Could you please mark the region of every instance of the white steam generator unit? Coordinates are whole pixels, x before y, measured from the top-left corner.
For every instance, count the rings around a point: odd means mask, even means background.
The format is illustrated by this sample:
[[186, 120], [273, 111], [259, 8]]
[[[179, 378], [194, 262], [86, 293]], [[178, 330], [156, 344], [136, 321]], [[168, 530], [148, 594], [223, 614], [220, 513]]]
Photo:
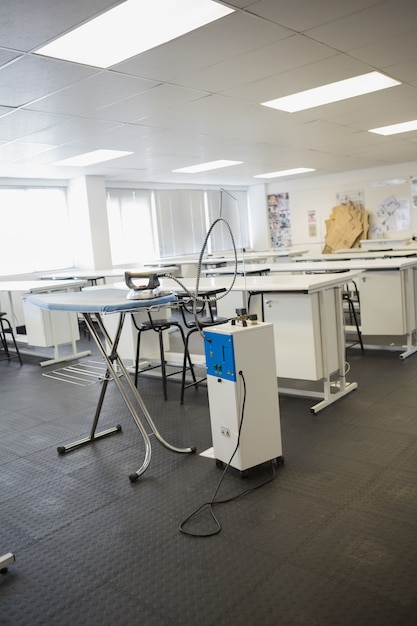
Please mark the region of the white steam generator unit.
[[279, 466], [283, 461], [277, 378], [275, 357], [273, 324], [261, 322], [242, 314], [238, 320], [208, 328], [204, 332], [204, 338], [207, 372], [207, 382], [214, 458], [218, 465], [228, 464], [232, 467], [242, 472], [268, 461], [276, 461]]

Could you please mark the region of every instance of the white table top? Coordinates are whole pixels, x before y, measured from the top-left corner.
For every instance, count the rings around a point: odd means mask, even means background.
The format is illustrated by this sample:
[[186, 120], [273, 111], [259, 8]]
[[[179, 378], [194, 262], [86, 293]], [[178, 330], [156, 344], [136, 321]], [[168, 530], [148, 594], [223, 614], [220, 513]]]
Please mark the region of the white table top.
[[[348, 281], [356, 278], [360, 275], [361, 271], [349, 271], [341, 273], [336, 273], [306, 274], [302, 273], [285, 275], [286, 274], [271, 274], [264, 276], [238, 276], [235, 280], [232, 289], [234, 291], [281, 292], [295, 292], [312, 293], [343, 284]], [[217, 276], [209, 278], [201, 278], [199, 282], [199, 291], [208, 290], [219, 288], [229, 288], [232, 282], [230, 276]], [[171, 279], [161, 279], [161, 289], [181, 292], [182, 290], [179, 284]], [[191, 293], [195, 292], [196, 284], [196, 278], [182, 278], [181, 282], [187, 290]]]
[[[257, 274], [269, 271], [274, 264], [248, 263], [243, 264], [239, 263], [237, 267], [237, 274], [244, 275]], [[230, 275], [234, 273], [234, 265], [235, 264], [231, 265], [215, 268], [203, 270], [203, 274], [207, 276], [214, 275]]]
[[[238, 262], [242, 262], [242, 260], [249, 262], [267, 258], [278, 257], [297, 257], [308, 252], [306, 249], [282, 248], [275, 248], [259, 251], [247, 251], [243, 253], [238, 249], [237, 254]], [[171, 263], [181, 265], [194, 264], [198, 263], [199, 255], [189, 255], [170, 257], [156, 259], [151, 263], [154, 265], [160, 264], [163, 268], [167, 263]], [[222, 263], [234, 263], [234, 254], [231, 252], [219, 253], [204, 256], [203, 261], [203, 265], [212, 265]], [[145, 265], [152, 265], [150, 263]]]
[[381, 258], [359, 259], [323, 261], [308, 261], [300, 262], [296, 261], [288, 263], [279, 263], [271, 265], [271, 274], [285, 272], [289, 273], [294, 272], [345, 272], [349, 270], [364, 270], [369, 271], [398, 270], [405, 269], [409, 267], [417, 266], [417, 257], [397, 257], [395, 258]]
[[417, 256], [417, 248], [411, 248], [407, 250], [379, 250], [371, 251], [358, 249], [354, 249], [347, 251], [339, 251], [332, 254], [307, 254], [293, 259], [298, 262], [311, 261], [336, 261], [353, 259], [352, 260], [360, 258], [367, 260], [385, 258], [404, 258]]
[[70, 289], [81, 287], [87, 284], [85, 280], [76, 280], [70, 279], [68, 280], [27, 280], [5, 281], [0, 281], [0, 291], [11, 292], [33, 293], [38, 292], [45, 292], [57, 290]]
[[99, 269], [80, 269], [74, 268], [69, 270], [61, 271], [51, 274], [46, 274], [42, 276], [42, 280], [48, 279], [52, 280], [63, 279], [82, 279], [91, 280], [109, 277], [124, 277], [126, 271], [133, 272], [146, 272], [150, 273], [167, 272], [177, 271], [178, 267], [174, 265], [169, 265], [162, 267], [156, 267], [146, 266], [123, 268]]

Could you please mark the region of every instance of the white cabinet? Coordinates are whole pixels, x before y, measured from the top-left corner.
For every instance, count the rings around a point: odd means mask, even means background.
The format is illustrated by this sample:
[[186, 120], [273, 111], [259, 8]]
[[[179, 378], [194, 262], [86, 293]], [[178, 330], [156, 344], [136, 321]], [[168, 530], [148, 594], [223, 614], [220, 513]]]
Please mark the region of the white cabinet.
[[323, 378], [327, 373], [337, 371], [339, 366], [339, 356], [337, 316], [341, 305], [338, 291], [334, 289], [309, 294], [303, 293], [272, 293], [264, 295], [264, 320], [273, 323], [275, 332], [275, 348], [278, 377], [316, 381]]
[[48, 347], [75, 342], [80, 339], [77, 314], [75, 313], [60, 311], [50, 311], [41, 309], [37, 306], [33, 305], [27, 298], [23, 298], [23, 305], [24, 317], [26, 328], [27, 340], [29, 345], [41, 347]]

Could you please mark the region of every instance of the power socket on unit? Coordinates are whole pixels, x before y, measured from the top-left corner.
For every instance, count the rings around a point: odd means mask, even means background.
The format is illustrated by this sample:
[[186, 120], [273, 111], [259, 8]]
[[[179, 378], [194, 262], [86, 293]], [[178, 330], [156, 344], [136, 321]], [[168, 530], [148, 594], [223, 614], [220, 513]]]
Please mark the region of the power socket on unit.
[[221, 434], [225, 437], [229, 438], [231, 437], [231, 433], [229, 428], [222, 426], [221, 427]]

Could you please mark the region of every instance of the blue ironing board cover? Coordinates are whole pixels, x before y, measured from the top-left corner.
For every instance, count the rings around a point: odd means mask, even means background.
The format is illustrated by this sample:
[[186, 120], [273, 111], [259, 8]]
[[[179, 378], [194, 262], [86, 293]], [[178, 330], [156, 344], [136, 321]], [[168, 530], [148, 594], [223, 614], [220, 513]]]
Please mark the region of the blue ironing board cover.
[[174, 294], [158, 296], [148, 299], [141, 299], [135, 300], [127, 299], [128, 290], [125, 291], [117, 288], [94, 288], [83, 291], [58, 292], [43, 294], [33, 294], [26, 296], [26, 299], [33, 304], [43, 309], [59, 311], [71, 311], [81, 313], [110, 313], [135, 311], [142, 308], [149, 308], [177, 301]]

